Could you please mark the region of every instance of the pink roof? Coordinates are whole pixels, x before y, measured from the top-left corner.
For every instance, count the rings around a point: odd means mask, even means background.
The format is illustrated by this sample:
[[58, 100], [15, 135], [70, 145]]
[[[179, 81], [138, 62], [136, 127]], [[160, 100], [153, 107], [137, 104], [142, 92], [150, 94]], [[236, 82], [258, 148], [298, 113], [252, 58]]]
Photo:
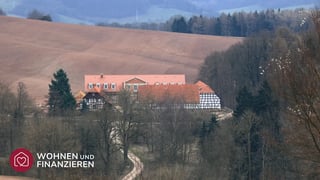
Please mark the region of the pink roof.
[[197, 85], [200, 93], [214, 93], [214, 92], [210, 86], [201, 81], [199, 81], [194, 84]]
[[[127, 82], [134, 83], [138, 82], [137, 79], [142, 81], [139, 82], [146, 82], [146, 85], [165, 84], [184, 84], [186, 83], [184, 74], [156, 74], [152, 75], [85, 75], [84, 80], [85, 81], [84, 86], [85, 91], [88, 92], [97, 91], [96, 83], [100, 83], [100, 89], [102, 89], [107, 92], [118, 92], [123, 88], [125, 83]], [[89, 83], [93, 83], [94, 87], [95, 88], [89, 89]], [[103, 89], [105, 83], [109, 84], [108, 85], [108, 89]], [[111, 88], [112, 85], [116, 86], [114, 87], [116, 88]]]

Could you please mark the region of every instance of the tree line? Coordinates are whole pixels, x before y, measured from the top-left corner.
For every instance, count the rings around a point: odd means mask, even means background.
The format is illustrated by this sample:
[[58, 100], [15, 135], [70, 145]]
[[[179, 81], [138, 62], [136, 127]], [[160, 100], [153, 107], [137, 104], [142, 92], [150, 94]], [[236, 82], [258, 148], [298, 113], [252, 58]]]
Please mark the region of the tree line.
[[98, 23], [97, 26], [108, 26], [139, 29], [154, 30], [166, 31], [183, 33], [202, 34], [210, 35], [227, 36], [247, 37], [262, 31], [273, 31], [280, 27], [286, 27], [295, 32], [299, 32], [307, 30], [311, 23], [309, 18], [310, 10], [300, 8], [293, 10], [277, 10], [271, 9], [263, 11], [245, 12], [237, 12], [230, 14], [223, 13], [218, 17], [194, 16], [187, 18], [179, 15], [171, 17], [170, 19], [163, 23], [129, 23], [125, 24], [113, 23]]
[[[47, 14], [38, 10], [35, 9], [33, 10], [27, 14], [27, 19], [31, 19], [38, 20], [47, 21], [51, 22], [52, 20], [52, 18], [50, 14]], [[0, 16], [5, 16], [7, 15], [5, 11], [1, 8], [0, 9]]]
[[[105, 22], [97, 23], [96, 26], [107, 26], [125, 28], [152, 30], [176, 32], [181, 33], [202, 34], [209, 35], [226, 36], [247, 37], [251, 36], [262, 31], [273, 31], [280, 27], [286, 27], [295, 32], [301, 32], [307, 30], [310, 26], [312, 24], [309, 17], [311, 10], [309, 9], [298, 8], [294, 10], [269, 9], [264, 11], [245, 12], [223, 13], [219, 17], [193, 16], [188, 18], [178, 15], [172, 17], [164, 23], [147, 22], [137, 23], [132, 23], [120, 24], [116, 22], [111, 23]], [[28, 13], [27, 18], [46, 21], [52, 21], [51, 15], [35, 9]], [[0, 8], [0, 15], [6, 15], [6, 13]]]

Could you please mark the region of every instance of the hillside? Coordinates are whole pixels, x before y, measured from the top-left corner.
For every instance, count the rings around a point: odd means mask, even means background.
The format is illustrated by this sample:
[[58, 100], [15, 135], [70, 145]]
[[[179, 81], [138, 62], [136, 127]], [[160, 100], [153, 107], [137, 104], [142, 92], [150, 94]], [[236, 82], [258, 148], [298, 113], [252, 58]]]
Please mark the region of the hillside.
[[195, 80], [200, 66], [206, 56], [214, 51], [218, 51], [225, 50], [232, 45], [241, 41], [241, 38], [236, 38], [207, 36], [150, 31], [134, 30], [62, 24], [8, 17], [0, 17], [0, 80], [9, 84], [13, 89], [19, 81], [26, 83], [29, 93], [39, 102], [43, 101], [48, 91], [48, 86], [54, 72], [59, 68], [63, 68], [68, 74], [73, 92], [83, 89], [83, 78], [85, 74], [140, 74], [147, 73], [151, 74], [160, 73], [184, 73], [187, 77], [187, 81], [191, 82]]

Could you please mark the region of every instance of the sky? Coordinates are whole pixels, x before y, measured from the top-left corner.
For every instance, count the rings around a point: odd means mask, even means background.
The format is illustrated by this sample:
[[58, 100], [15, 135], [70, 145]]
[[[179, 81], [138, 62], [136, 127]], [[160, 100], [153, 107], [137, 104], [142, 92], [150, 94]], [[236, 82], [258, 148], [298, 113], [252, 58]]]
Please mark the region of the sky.
[[55, 21], [74, 23], [78, 23], [93, 24], [101, 22], [116, 22], [120, 23], [135, 22], [163, 22], [175, 15], [182, 15], [187, 17], [194, 15], [217, 16], [222, 12], [231, 13], [238, 11], [248, 11], [263, 10], [269, 8], [278, 9], [278, 8], [282, 9], [300, 7], [315, 7], [320, 1], [316, 0], [232, 0], [0, 0], [0, 7], [9, 15], [26, 17], [28, 13], [35, 9], [51, 15]]

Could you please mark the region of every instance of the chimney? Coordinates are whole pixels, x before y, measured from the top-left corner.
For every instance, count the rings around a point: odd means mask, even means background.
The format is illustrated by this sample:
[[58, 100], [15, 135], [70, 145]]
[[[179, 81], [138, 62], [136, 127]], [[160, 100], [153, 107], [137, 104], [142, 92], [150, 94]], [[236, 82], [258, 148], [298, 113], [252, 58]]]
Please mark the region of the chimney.
[[100, 77], [101, 78], [103, 78], [103, 74], [101, 72]]

